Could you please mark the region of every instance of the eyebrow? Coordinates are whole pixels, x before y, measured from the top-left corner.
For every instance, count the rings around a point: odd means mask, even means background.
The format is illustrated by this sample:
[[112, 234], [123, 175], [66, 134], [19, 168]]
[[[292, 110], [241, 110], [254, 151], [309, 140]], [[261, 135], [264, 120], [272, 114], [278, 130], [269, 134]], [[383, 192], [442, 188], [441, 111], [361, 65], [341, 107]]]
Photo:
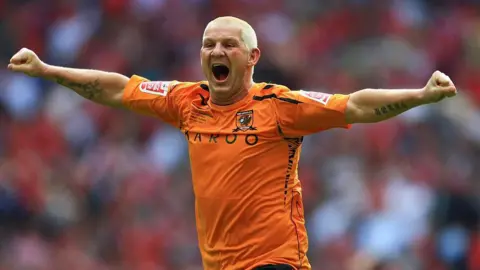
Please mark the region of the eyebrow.
[[[227, 37], [221, 40], [224, 41], [230, 41], [230, 42], [232, 41], [238, 43], [239, 43], [239, 40], [233, 37]], [[212, 38], [206, 37], [208, 38], [204, 38], [202, 42], [211, 42], [215, 40]]]

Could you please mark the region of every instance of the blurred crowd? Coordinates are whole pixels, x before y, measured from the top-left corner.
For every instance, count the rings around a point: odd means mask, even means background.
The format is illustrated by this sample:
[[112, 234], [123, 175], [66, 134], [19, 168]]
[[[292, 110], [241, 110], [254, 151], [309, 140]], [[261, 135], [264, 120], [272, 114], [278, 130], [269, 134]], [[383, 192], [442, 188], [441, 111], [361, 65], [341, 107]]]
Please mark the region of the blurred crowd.
[[[353, 264], [358, 269], [436, 269], [480, 269], [479, 209], [480, 205], [480, 1], [472, 0], [105, 0], [0, 0], [0, 64], [6, 66], [11, 56], [22, 47], [31, 48], [48, 64], [113, 71], [129, 76], [136, 74], [155, 80], [197, 81], [202, 79], [199, 58], [201, 39], [206, 23], [217, 16], [232, 15], [245, 19], [256, 29], [263, 55], [254, 75], [255, 80], [284, 84], [292, 88], [335, 93], [348, 93], [365, 88], [421, 88], [435, 69], [447, 73], [458, 87], [459, 96], [441, 103], [417, 108], [386, 122], [355, 126], [350, 130], [333, 130], [305, 138], [300, 169], [310, 241], [309, 256], [315, 270], [342, 270]], [[45, 80], [11, 73], [2, 67], [0, 71], [0, 270], [94, 269], [143, 270], [199, 270], [201, 265], [196, 239], [193, 197], [186, 141], [181, 133], [155, 119], [101, 106], [85, 100], [68, 90]]]

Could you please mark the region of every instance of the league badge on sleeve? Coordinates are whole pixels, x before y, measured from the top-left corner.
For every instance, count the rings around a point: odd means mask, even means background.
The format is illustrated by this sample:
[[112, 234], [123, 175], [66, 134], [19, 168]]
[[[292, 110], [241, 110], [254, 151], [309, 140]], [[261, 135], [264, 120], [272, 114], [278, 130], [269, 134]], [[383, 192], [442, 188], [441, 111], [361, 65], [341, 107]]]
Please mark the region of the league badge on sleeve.
[[236, 124], [237, 128], [233, 130], [233, 132], [253, 130], [257, 130], [256, 129], [253, 125], [253, 110], [248, 110], [250, 111], [245, 111], [237, 112], [236, 117]]
[[308, 91], [300, 90], [300, 95], [301, 95], [312, 100], [322, 103], [323, 105], [327, 105], [328, 102], [332, 95], [330, 94], [320, 92]]
[[140, 84], [139, 88], [142, 92], [156, 95], [165, 96], [167, 95], [170, 85], [174, 82], [170, 81], [153, 81], [151, 82], [144, 82]]

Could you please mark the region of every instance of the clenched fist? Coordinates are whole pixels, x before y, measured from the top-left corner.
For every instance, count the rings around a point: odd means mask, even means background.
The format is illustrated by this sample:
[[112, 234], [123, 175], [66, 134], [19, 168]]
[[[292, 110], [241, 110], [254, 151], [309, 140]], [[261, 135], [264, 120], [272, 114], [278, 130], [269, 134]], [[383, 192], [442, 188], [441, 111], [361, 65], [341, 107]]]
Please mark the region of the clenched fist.
[[37, 77], [43, 76], [47, 67], [47, 65], [39, 59], [39, 57], [31, 50], [23, 48], [13, 56], [10, 60], [10, 64], [8, 65], [8, 69], [17, 72], [21, 72], [26, 74], [30, 76]]
[[436, 71], [432, 75], [427, 84], [423, 90], [424, 93], [423, 96], [425, 103], [433, 103], [438, 102], [442, 100], [446, 97], [452, 97], [456, 95], [457, 91], [455, 86], [451, 79], [446, 75], [440, 71]]

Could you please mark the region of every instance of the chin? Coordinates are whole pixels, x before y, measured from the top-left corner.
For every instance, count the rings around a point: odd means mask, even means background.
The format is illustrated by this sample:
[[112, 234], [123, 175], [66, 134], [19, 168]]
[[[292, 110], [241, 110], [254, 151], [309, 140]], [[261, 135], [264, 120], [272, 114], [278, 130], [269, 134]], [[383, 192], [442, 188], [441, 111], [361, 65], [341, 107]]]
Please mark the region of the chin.
[[226, 93], [231, 91], [231, 85], [229, 84], [221, 83], [223, 84], [218, 84], [214, 82], [213, 83], [209, 85], [213, 86], [210, 88], [214, 89], [212, 90], [218, 93]]

